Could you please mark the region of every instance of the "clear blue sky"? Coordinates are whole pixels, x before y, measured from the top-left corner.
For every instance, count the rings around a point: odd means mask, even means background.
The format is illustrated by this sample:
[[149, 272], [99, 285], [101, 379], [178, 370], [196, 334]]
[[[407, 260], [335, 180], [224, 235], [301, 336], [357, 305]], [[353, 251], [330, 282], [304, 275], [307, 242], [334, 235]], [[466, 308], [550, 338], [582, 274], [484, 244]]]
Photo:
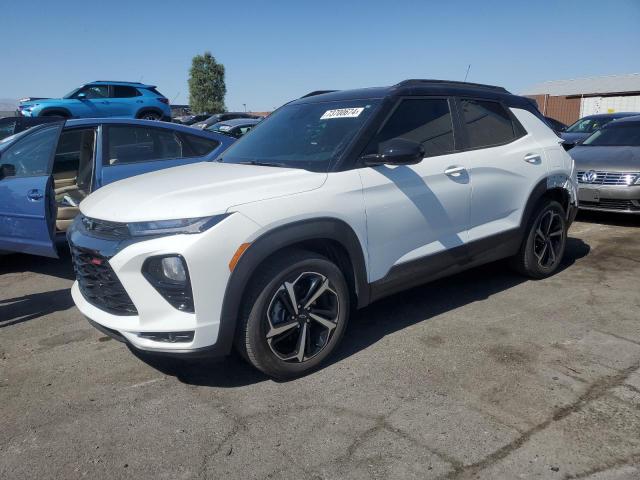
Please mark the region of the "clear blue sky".
[[269, 110], [311, 90], [386, 85], [408, 78], [437, 78], [463, 80], [468, 63], [472, 65], [468, 80], [502, 85], [516, 92], [538, 81], [596, 75], [640, 72], [640, 0], [434, 1], [301, 1], [219, 1], [107, 0], [96, 2], [68, 0], [5, 0], [0, 7], [0, 31], [4, 42], [0, 54], [0, 98], [19, 98], [23, 96], [60, 96], [79, 84], [97, 79], [144, 81], [154, 84], [175, 103], [188, 102], [187, 78], [192, 56], [208, 50], [227, 68], [227, 108], [240, 110], [245, 102], [250, 110]]

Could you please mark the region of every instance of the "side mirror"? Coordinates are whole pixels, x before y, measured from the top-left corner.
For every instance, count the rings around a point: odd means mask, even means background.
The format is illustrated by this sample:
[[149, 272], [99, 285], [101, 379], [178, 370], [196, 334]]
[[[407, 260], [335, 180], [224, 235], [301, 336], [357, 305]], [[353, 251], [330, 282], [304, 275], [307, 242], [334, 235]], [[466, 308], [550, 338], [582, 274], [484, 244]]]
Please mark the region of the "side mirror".
[[380, 153], [365, 155], [361, 158], [365, 165], [370, 166], [376, 166], [384, 164], [393, 165], [411, 165], [419, 163], [424, 158], [425, 152], [421, 144], [410, 140], [396, 138], [380, 144]]
[[86, 98], [86, 94], [84, 93], [79, 93], [76, 95], [76, 99], [81, 100], [85, 100]]
[[1, 165], [0, 166], [0, 180], [6, 177], [11, 177], [16, 175], [16, 169], [14, 165], [10, 164], [3, 164]]

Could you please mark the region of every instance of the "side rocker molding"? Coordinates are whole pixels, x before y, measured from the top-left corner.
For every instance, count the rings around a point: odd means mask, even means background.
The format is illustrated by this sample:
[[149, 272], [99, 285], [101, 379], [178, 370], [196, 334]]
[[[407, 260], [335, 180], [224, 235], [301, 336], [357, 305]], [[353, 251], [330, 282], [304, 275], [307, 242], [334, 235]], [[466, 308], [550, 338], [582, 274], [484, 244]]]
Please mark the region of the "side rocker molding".
[[253, 274], [260, 264], [271, 255], [279, 250], [302, 242], [314, 240], [329, 240], [337, 242], [348, 252], [353, 269], [353, 275], [358, 307], [366, 306], [369, 302], [369, 288], [363, 251], [359, 241], [353, 229], [344, 221], [332, 218], [319, 218], [300, 221], [284, 225], [266, 233], [254, 241], [251, 245], [243, 254], [237, 264], [228, 282], [222, 307], [220, 328], [216, 345], [216, 353], [225, 354], [230, 353], [236, 329], [237, 320], [241, 310], [241, 304], [244, 292]]

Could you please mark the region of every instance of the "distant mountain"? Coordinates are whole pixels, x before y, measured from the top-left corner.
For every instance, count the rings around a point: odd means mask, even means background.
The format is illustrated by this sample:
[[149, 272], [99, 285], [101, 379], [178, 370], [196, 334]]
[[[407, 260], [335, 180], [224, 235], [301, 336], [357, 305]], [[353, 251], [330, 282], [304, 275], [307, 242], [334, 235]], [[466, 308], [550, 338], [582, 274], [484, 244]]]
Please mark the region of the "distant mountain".
[[17, 100], [12, 99], [0, 98], [0, 111], [13, 111], [17, 108], [18, 102]]

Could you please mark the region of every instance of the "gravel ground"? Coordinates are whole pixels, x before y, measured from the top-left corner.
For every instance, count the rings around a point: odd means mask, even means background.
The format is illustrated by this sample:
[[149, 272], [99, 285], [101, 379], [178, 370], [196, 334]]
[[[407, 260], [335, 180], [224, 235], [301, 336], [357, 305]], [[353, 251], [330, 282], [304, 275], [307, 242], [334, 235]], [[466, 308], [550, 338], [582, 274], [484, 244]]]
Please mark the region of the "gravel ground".
[[148, 478], [157, 479], [224, 478], [331, 478], [464, 479], [537, 478], [640, 479], [640, 218], [593, 214], [580, 216], [572, 228], [564, 268], [558, 275], [544, 281], [527, 281], [511, 273], [502, 263], [492, 264], [385, 299], [357, 313], [338, 353], [326, 368], [298, 380], [282, 383], [267, 379], [234, 357], [221, 361], [143, 363], [126, 348], [90, 327], [73, 305], [69, 292], [73, 277], [68, 256], [58, 261], [14, 254], [0, 260], [0, 479]]

